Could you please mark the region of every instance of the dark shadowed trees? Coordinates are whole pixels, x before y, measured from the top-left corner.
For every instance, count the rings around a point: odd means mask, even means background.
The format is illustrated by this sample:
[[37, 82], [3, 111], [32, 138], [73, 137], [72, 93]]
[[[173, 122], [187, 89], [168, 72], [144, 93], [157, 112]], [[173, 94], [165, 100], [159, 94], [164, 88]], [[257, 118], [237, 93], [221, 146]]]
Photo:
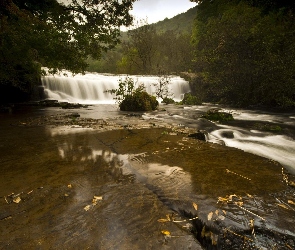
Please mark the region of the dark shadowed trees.
[[0, 0], [0, 77], [1, 99], [7, 96], [4, 92], [9, 91], [8, 97], [17, 92], [30, 92], [33, 84], [38, 81], [41, 71], [41, 66], [46, 66], [53, 72], [63, 69], [68, 69], [75, 73], [84, 71], [87, 65], [85, 61], [88, 57], [99, 58], [102, 52], [113, 48], [119, 41], [119, 27], [122, 25], [131, 25], [132, 19], [128, 12], [132, 7], [134, 0], [126, 0], [122, 1], [110, 0], [78, 0], [66, 1], [67, 5], [60, 2], [62, 1], [50, 0], [41, 1], [35, 0]]

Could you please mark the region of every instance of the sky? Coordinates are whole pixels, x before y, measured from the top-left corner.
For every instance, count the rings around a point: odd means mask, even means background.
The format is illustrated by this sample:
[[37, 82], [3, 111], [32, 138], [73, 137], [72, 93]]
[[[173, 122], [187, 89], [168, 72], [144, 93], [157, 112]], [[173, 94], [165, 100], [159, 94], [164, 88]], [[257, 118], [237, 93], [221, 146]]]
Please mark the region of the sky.
[[181, 13], [185, 12], [189, 9], [196, 6], [196, 3], [193, 3], [188, 0], [140, 0], [135, 2], [133, 6], [133, 10], [130, 12], [136, 19], [147, 19], [147, 20], [149, 24], [157, 22], [163, 20], [167, 17], [167, 18], [171, 18]]

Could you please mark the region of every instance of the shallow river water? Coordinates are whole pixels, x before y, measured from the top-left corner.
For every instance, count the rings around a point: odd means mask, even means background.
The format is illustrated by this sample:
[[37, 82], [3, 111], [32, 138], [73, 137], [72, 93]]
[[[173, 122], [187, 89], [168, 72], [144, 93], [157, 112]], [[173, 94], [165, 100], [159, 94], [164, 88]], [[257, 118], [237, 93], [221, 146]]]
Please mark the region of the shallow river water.
[[[294, 180], [292, 175], [282, 174], [282, 166], [276, 162], [232, 147], [226, 147], [217, 143], [200, 141], [182, 134], [173, 129], [188, 126], [198, 129], [206, 129], [209, 133], [209, 140], [220, 143], [222, 129], [234, 129], [234, 140], [239, 141], [238, 131], [245, 131], [252, 123], [218, 125], [199, 119], [200, 107], [186, 107], [167, 106], [162, 111], [143, 114], [143, 118], [119, 112], [115, 105], [100, 105], [72, 111], [53, 108], [23, 108], [10, 114], [0, 114], [0, 249], [243, 249], [295, 249], [294, 217], [295, 213], [295, 189], [285, 181]], [[107, 125], [108, 121], [115, 120], [120, 126], [113, 130], [99, 130], [77, 126], [67, 126], [28, 124], [28, 118], [41, 117], [50, 117], [54, 121], [55, 115], [64, 114], [79, 112], [81, 119], [97, 119]], [[280, 136], [292, 142], [292, 124], [283, 124], [284, 134], [266, 136]], [[129, 129], [131, 123], [135, 126], [140, 123], [145, 123], [155, 128]], [[291, 162], [285, 166], [292, 170], [293, 158], [289, 157]], [[229, 145], [228, 138], [222, 139]], [[157, 126], [160, 124], [169, 124], [169, 126]], [[288, 116], [291, 123], [293, 118]]]

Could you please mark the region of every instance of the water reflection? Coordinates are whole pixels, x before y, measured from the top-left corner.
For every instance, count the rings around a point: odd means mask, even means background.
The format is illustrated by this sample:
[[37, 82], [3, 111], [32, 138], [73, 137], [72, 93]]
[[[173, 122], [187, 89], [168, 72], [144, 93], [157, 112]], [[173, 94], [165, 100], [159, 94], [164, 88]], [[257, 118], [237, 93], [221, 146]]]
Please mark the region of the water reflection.
[[[180, 167], [174, 166], [164, 165], [160, 163], [147, 162], [148, 153], [130, 154], [118, 154], [108, 150], [100, 149], [98, 146], [86, 144], [76, 144], [65, 141], [57, 144], [59, 155], [63, 160], [72, 161], [79, 161], [83, 162], [88, 161], [95, 163], [102, 160], [109, 166], [109, 170], [116, 179], [122, 179], [122, 176], [128, 176], [130, 180], [132, 179], [143, 184], [148, 184], [154, 186], [154, 189], [169, 189], [170, 193], [173, 189], [173, 193], [178, 192], [177, 196], [192, 194], [192, 184], [191, 175]], [[92, 139], [83, 141], [89, 143]]]

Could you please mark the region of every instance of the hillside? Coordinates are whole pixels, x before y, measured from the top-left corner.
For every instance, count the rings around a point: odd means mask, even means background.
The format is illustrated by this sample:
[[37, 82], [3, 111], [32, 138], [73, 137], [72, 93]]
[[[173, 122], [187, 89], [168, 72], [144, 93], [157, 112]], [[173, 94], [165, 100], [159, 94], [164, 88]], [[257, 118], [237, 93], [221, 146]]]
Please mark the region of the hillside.
[[169, 19], [167, 18], [162, 21], [152, 24], [139, 27], [130, 31], [128, 38], [128, 32], [121, 32], [121, 43], [114, 49], [103, 54], [101, 60], [94, 60], [89, 58], [88, 62], [89, 66], [87, 71], [128, 74], [146, 74], [157, 73], [159, 69], [169, 72], [175, 72], [186, 71], [191, 68], [192, 55], [191, 38], [191, 32], [195, 17], [196, 17], [197, 7], [195, 7], [190, 9], [186, 12]]
[[[149, 25], [153, 25], [159, 33], [164, 32], [169, 30], [173, 30], [177, 32], [178, 33], [183, 33], [188, 32], [186, 33], [191, 33], [192, 28], [194, 20], [196, 16], [197, 8], [197, 6], [196, 6], [183, 13], [177, 15], [171, 18], [167, 18], [162, 21], [156, 22], [158, 23], [151, 24]], [[128, 39], [127, 35], [127, 31], [125, 32], [121, 32], [121, 37], [124, 42]]]
[[180, 14], [174, 17], [169, 19], [167, 18], [154, 24], [153, 24], [158, 32], [164, 32], [168, 30], [173, 30], [177, 31], [181, 33], [185, 32], [189, 32], [190, 33], [192, 28], [193, 22], [196, 16], [197, 9], [197, 5], [196, 7], [190, 9], [186, 12]]

